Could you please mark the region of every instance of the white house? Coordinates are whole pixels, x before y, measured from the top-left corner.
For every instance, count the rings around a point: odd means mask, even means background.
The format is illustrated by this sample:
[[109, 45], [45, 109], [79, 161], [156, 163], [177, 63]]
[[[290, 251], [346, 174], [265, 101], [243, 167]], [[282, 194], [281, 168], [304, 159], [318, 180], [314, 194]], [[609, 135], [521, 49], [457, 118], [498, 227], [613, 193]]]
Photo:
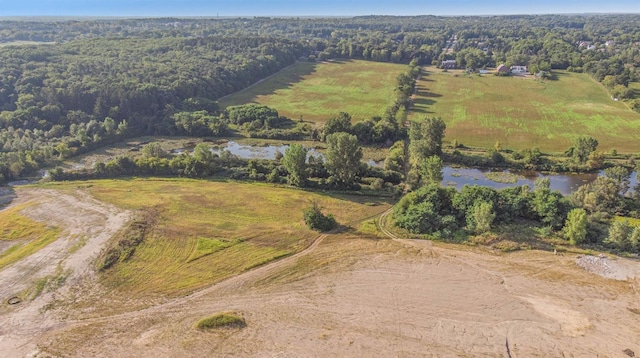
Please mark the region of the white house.
[[511, 66], [510, 68], [510, 72], [513, 73], [521, 74], [529, 72], [527, 66]]

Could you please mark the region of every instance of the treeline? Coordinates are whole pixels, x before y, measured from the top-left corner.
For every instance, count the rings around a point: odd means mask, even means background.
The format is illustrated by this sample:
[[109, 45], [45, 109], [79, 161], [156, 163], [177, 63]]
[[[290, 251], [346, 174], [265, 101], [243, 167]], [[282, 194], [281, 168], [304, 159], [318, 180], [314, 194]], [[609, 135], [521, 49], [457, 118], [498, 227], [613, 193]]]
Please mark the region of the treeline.
[[629, 191], [629, 173], [626, 168], [614, 167], [606, 170], [604, 177], [600, 177], [592, 183], [581, 187], [569, 197], [563, 197], [560, 192], [549, 190], [549, 179], [539, 179], [535, 184], [533, 190], [528, 186], [514, 187], [499, 190], [489, 187], [465, 185], [459, 192], [452, 188], [445, 188], [432, 181], [403, 197], [394, 210], [394, 218], [396, 225], [412, 233], [432, 235], [436, 237], [447, 238], [485, 233], [505, 225], [511, 225], [519, 222], [523, 225], [530, 226], [532, 221], [548, 229], [550, 233], [566, 239], [568, 243], [575, 245], [598, 245], [625, 252], [640, 253], [640, 227], [624, 217], [640, 218], [640, 205], [637, 200], [640, 196], [640, 187]]

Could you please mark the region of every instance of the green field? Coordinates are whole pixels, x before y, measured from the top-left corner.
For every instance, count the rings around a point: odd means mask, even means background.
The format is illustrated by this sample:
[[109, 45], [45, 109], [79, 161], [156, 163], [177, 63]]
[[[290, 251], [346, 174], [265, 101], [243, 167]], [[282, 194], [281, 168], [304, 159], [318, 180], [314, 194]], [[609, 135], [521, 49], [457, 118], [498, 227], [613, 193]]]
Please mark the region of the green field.
[[599, 150], [609, 150], [613, 148], [626, 153], [640, 151], [640, 114], [632, 111], [624, 103], [613, 101], [600, 84], [594, 81], [587, 75], [559, 71], [554, 72], [557, 80], [539, 81], [530, 78], [512, 77], [499, 77], [492, 75], [466, 75], [456, 71], [445, 73], [433, 68], [427, 68], [418, 86], [418, 93], [410, 118], [417, 119], [423, 116], [440, 117], [447, 123], [446, 141], [455, 139], [467, 146], [492, 147], [497, 140], [505, 149], [519, 149], [537, 146], [544, 151], [561, 152], [571, 146], [575, 138], [581, 135], [591, 135], [600, 142]]
[[[205, 286], [284, 256], [297, 252], [305, 248], [319, 234], [306, 228], [302, 218], [302, 211], [311, 205], [311, 200], [317, 201], [326, 213], [333, 213], [340, 224], [356, 223], [360, 220], [384, 211], [390, 206], [379, 199], [354, 196], [333, 196], [266, 184], [225, 182], [214, 182], [180, 179], [133, 179], [82, 182], [82, 186], [98, 199], [127, 209], [148, 211], [157, 213], [156, 223], [130, 259], [119, 263], [103, 274], [103, 284], [134, 295], [157, 294], [180, 295]], [[58, 189], [77, 187], [78, 183], [51, 184]], [[373, 202], [380, 205], [371, 205], [367, 202]]]
[[349, 112], [355, 121], [383, 115], [386, 109], [393, 104], [395, 97], [394, 89], [397, 75], [406, 70], [405, 65], [353, 60], [318, 63], [299, 62], [254, 86], [221, 99], [220, 103], [222, 107], [252, 103], [262, 104], [275, 108], [280, 114], [296, 120], [300, 118], [319, 122], [323, 122], [340, 112]]

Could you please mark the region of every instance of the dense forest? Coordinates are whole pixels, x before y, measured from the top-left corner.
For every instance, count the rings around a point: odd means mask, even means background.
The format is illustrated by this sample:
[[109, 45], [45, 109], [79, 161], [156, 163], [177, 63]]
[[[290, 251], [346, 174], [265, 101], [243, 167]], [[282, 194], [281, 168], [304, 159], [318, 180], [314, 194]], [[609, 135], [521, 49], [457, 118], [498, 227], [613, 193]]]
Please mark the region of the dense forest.
[[[299, 60], [312, 61], [334, 58], [349, 58], [389, 62], [438, 65], [444, 60], [455, 59], [459, 67], [482, 68], [500, 64], [527, 65], [536, 70], [562, 69], [588, 73], [607, 87], [614, 96], [624, 99], [634, 97], [628, 83], [639, 81], [640, 53], [640, 15], [559, 16], [437, 17], [431, 16], [401, 17], [376, 16], [326, 19], [267, 18], [201, 19], [128, 19], [0, 21], [0, 167], [0, 182], [24, 176], [54, 161], [124, 138], [148, 134], [213, 136], [227, 134], [234, 117], [217, 107], [216, 99], [246, 87]], [[386, 126], [397, 132], [396, 124], [383, 119], [358, 126], [353, 132], [365, 143], [395, 138], [382, 132]], [[256, 136], [271, 137], [270, 127], [263, 125], [254, 129]], [[629, 101], [632, 107], [640, 110], [640, 99]], [[16, 44], [21, 41], [43, 42], [48, 44]], [[288, 132], [293, 140], [300, 132]], [[308, 134], [309, 128], [299, 130]]]

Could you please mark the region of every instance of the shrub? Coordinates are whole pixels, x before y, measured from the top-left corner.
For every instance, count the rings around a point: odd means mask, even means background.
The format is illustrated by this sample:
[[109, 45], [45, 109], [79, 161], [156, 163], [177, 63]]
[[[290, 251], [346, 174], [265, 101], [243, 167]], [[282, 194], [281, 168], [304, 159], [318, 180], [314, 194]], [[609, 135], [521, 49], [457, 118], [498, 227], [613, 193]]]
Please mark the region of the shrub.
[[337, 223], [332, 214], [324, 215], [321, 211], [321, 209], [315, 200], [312, 207], [305, 209], [303, 216], [305, 223], [310, 229], [322, 232], [329, 231], [337, 227]]
[[216, 328], [230, 327], [234, 327], [241, 328], [246, 326], [245, 320], [240, 316], [234, 313], [226, 312], [213, 315], [202, 319], [198, 321], [195, 325], [196, 328], [202, 330], [208, 330]]

